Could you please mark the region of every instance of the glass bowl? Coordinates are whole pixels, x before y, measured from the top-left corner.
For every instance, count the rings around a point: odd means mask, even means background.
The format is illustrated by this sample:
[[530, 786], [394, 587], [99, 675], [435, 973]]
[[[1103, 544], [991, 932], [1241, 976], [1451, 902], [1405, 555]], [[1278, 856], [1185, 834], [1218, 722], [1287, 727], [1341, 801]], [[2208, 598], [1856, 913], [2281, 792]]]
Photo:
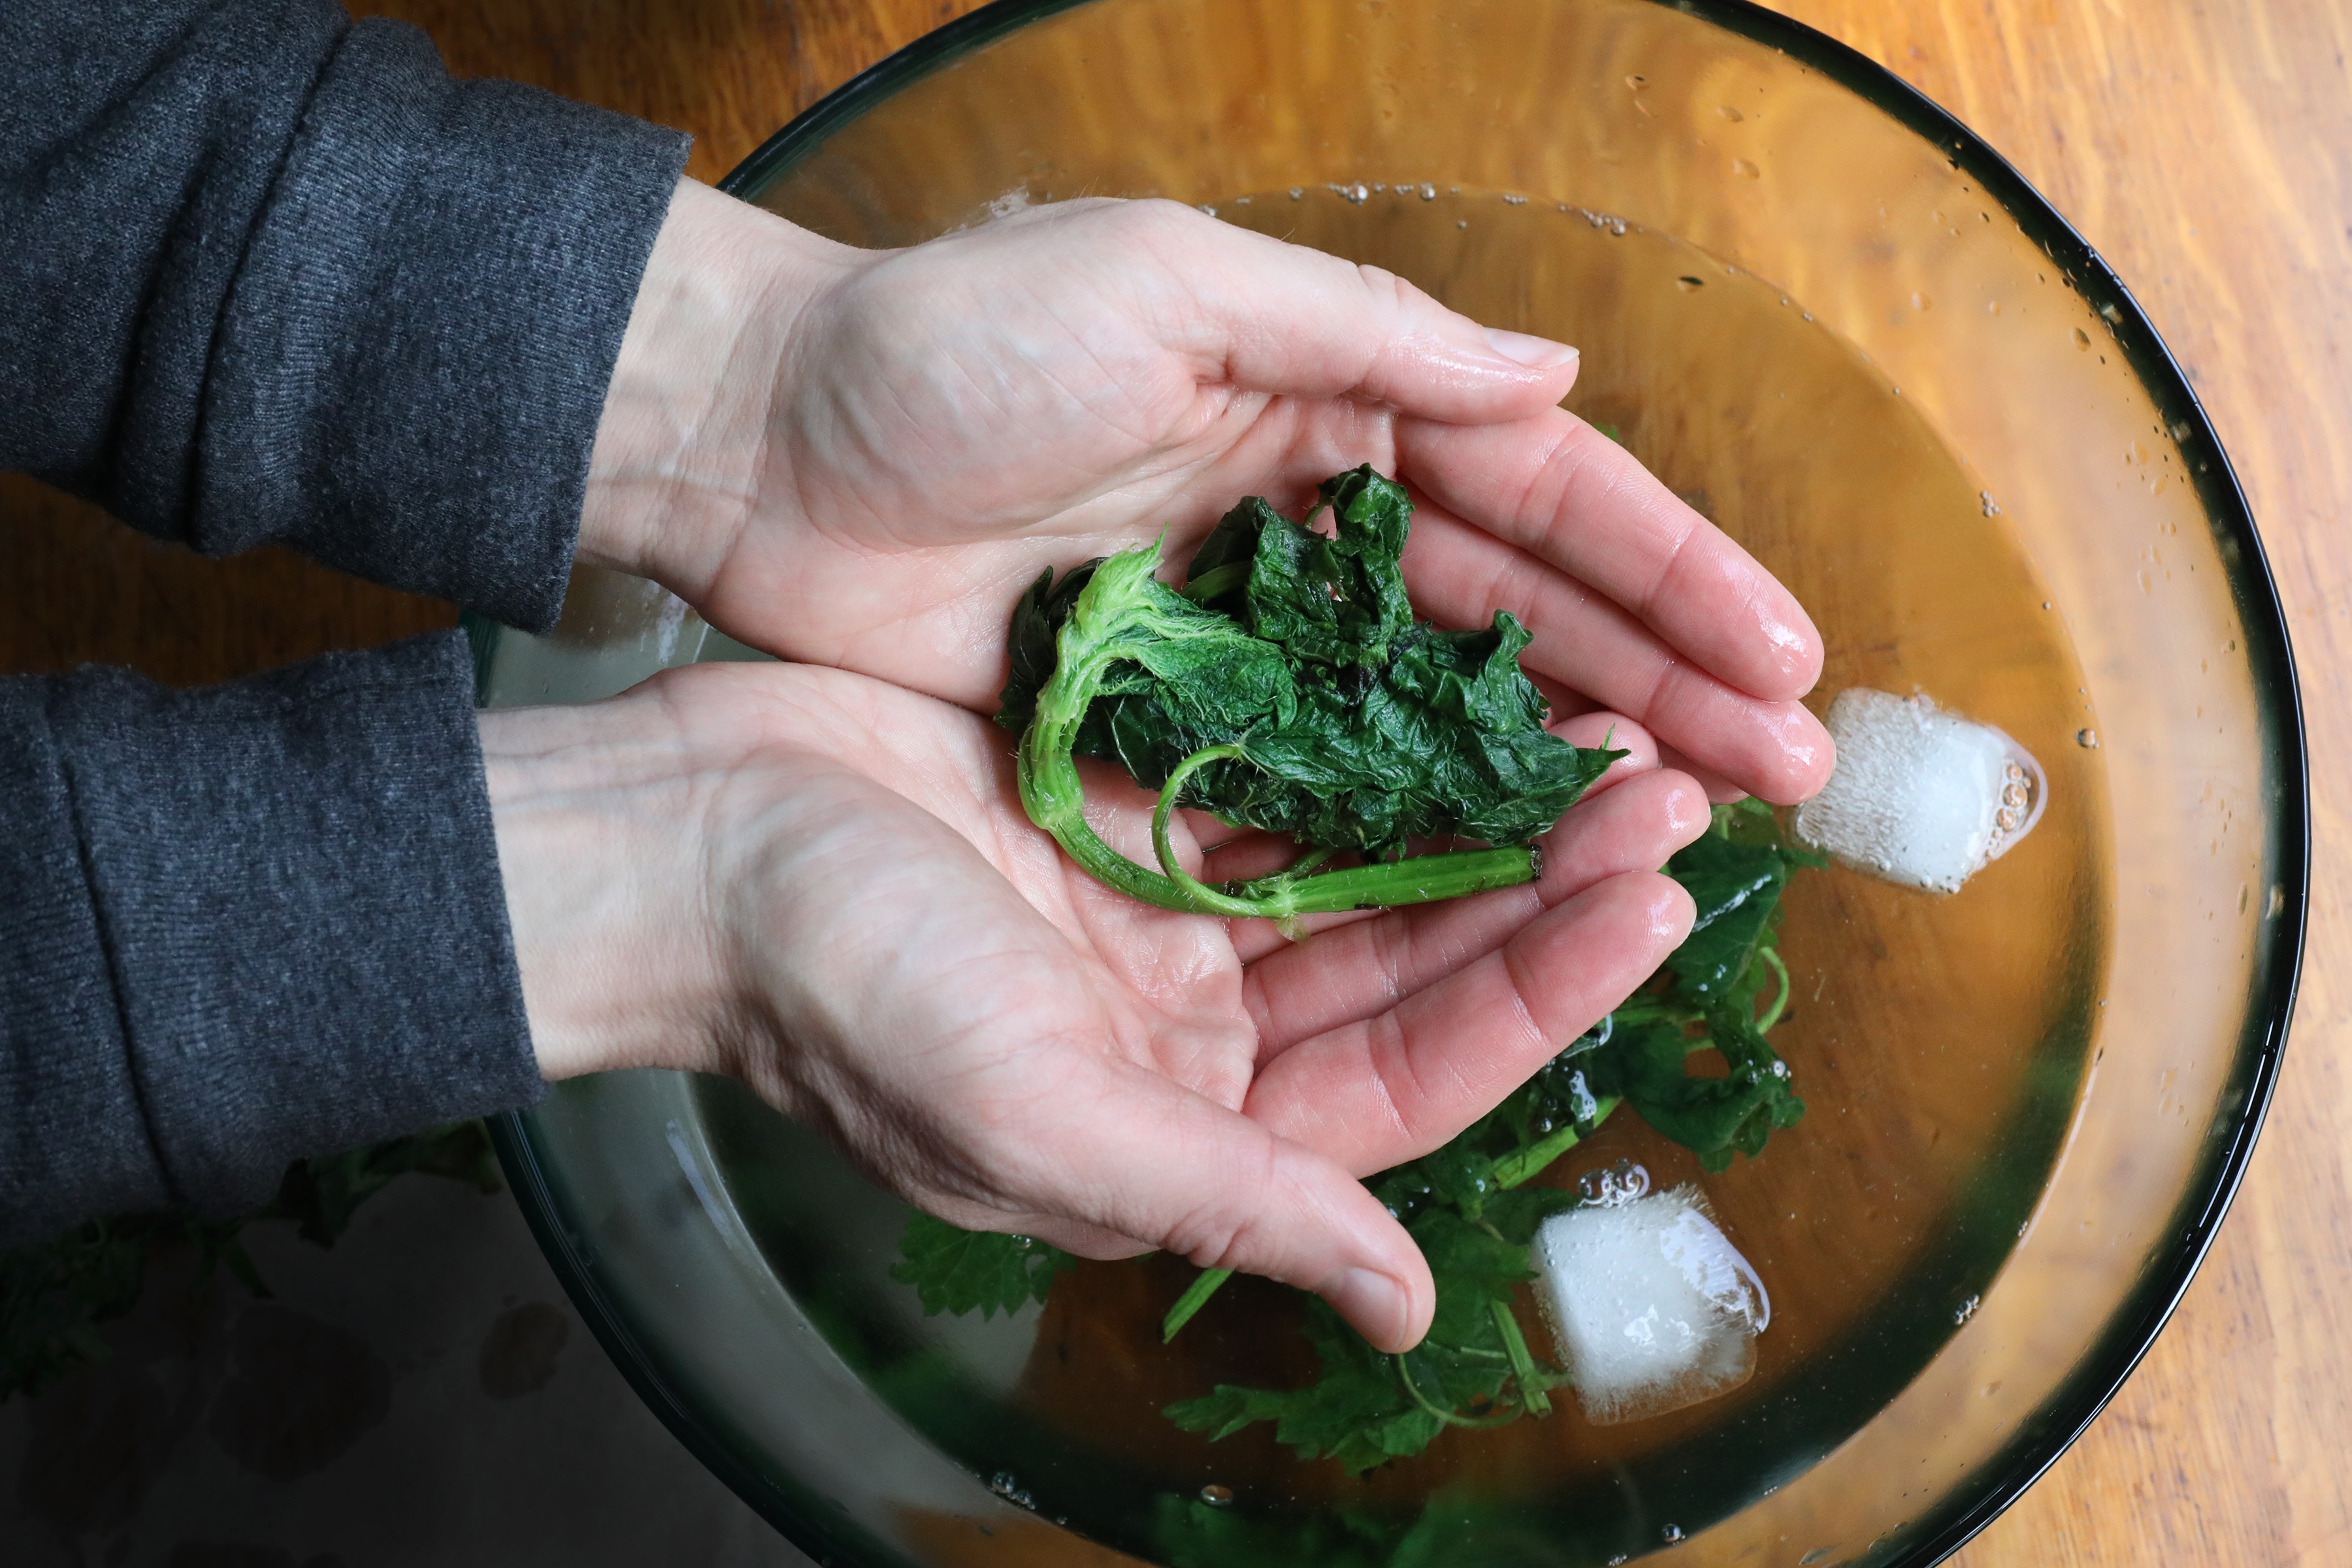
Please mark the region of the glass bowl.
[[[2119, 281], [2017, 174], [1960, 126], [1874, 65], [1801, 26], [1745, 5], [1641, 0], [1007, 0], [931, 35], [805, 113], [729, 178], [732, 192], [844, 242], [894, 247], [1071, 195], [1161, 195], [1393, 268], [1491, 323], [1566, 338], [1585, 353], [1573, 407], [1617, 437], [1794, 586], [1831, 644], [1820, 701], [1852, 685], [1929, 696], [2007, 732], [2041, 762], [2047, 808], [2032, 836], [1955, 895], [1923, 895], [1836, 868], [1801, 877], [1783, 936], [1798, 1005], [1777, 1035], [1811, 1110], [1757, 1159], [1714, 1177], [1622, 1117], [1579, 1156], [1640, 1159], [1661, 1181], [1699, 1180], [1779, 1306], [1749, 1384], [1709, 1405], [1613, 1427], [1566, 1415], [1445, 1443], [1356, 1483], [1246, 1437], [1215, 1448], [1155, 1415], [1280, 1328], [1273, 1289], [1232, 1291], [1167, 1358], [1138, 1348], [1185, 1272], [1169, 1259], [1091, 1267], [1012, 1320], [925, 1320], [887, 1274], [903, 1212], [822, 1147], [721, 1082], [646, 1072], [574, 1081], [498, 1129], [515, 1189], [583, 1313], [650, 1404], [740, 1494], [821, 1561], [848, 1564], [1602, 1564], [1657, 1552], [1764, 1564], [1927, 1563], [1954, 1549], [2037, 1477], [2114, 1393], [2179, 1300], [2242, 1173], [2277, 1070], [2301, 949], [2307, 854], [2305, 758], [2287, 633], [2245, 502], [2187, 384]], [[651, 584], [583, 570], [551, 637], [476, 626], [486, 704], [589, 700], [694, 658], [751, 658]]]

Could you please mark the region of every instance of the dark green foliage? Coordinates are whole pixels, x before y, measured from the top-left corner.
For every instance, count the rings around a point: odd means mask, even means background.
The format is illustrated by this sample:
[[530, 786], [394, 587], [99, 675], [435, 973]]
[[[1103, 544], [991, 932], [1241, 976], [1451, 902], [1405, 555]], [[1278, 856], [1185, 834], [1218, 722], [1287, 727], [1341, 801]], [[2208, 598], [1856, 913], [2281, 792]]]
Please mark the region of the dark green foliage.
[[1030, 1237], [1001, 1234], [967, 1232], [918, 1211], [911, 1214], [901, 1241], [902, 1260], [891, 1269], [892, 1278], [915, 1287], [926, 1315], [947, 1311], [960, 1316], [979, 1310], [986, 1319], [1001, 1310], [1010, 1314], [1033, 1300], [1044, 1302], [1055, 1276], [1076, 1263], [1069, 1254]]
[[[1491, 1112], [1438, 1151], [1375, 1176], [1368, 1184], [1420, 1243], [1438, 1287], [1438, 1308], [1428, 1339], [1402, 1359], [1379, 1356], [1319, 1301], [1310, 1303], [1308, 1332], [1321, 1363], [1317, 1380], [1302, 1389], [1277, 1391], [1220, 1385], [1210, 1397], [1171, 1405], [1166, 1413], [1181, 1426], [1221, 1438], [1256, 1420], [1275, 1421], [1277, 1438], [1307, 1458], [1332, 1457], [1353, 1473], [1420, 1451], [1450, 1423], [1412, 1394], [1475, 1425], [1544, 1411], [1543, 1393], [1562, 1375], [1529, 1356], [1507, 1322], [1517, 1285], [1532, 1279], [1525, 1251], [1545, 1217], [1579, 1201], [1575, 1194], [1520, 1184], [1587, 1133], [1620, 1098], [1659, 1131], [1693, 1150], [1710, 1171], [1726, 1168], [1736, 1152], [1758, 1154], [1770, 1131], [1794, 1124], [1804, 1110], [1757, 1020], [1769, 984], [1774, 1019], [1786, 999], [1772, 959], [1779, 900], [1794, 867], [1818, 862], [1781, 841], [1768, 808], [1746, 804], [1717, 810], [1708, 833], [1668, 866], [1699, 905], [1696, 929], [1654, 982], [1592, 1034], [1574, 1043]], [[1689, 1075], [1688, 1058], [1712, 1047], [1732, 1065], [1727, 1079]]]
[[[1221, 1385], [1208, 1397], [1172, 1404], [1165, 1413], [1180, 1426], [1220, 1439], [1255, 1421], [1275, 1421], [1277, 1439], [1308, 1458], [1330, 1457], [1354, 1474], [1421, 1451], [1450, 1424], [1491, 1425], [1544, 1407], [1543, 1392], [1563, 1382], [1560, 1373], [1532, 1359], [1511, 1314], [1516, 1288], [1534, 1278], [1526, 1262], [1533, 1222], [1515, 1240], [1499, 1228], [1468, 1217], [1454, 1205], [1427, 1206], [1408, 1226], [1429, 1261], [1438, 1289], [1432, 1328], [1421, 1344], [1399, 1358], [1374, 1351], [1319, 1300], [1308, 1301], [1306, 1331], [1321, 1364], [1317, 1381], [1301, 1389], [1279, 1391]], [[1532, 1194], [1557, 1208], [1570, 1201], [1563, 1194]]]
[[321, 1246], [332, 1244], [359, 1205], [400, 1173], [415, 1171], [468, 1181], [487, 1193], [499, 1190], [495, 1160], [481, 1123], [469, 1121], [336, 1155], [290, 1164], [272, 1204], [248, 1216], [219, 1221], [200, 1220], [178, 1212], [94, 1220], [48, 1242], [0, 1254], [0, 1403], [20, 1393], [33, 1395], [79, 1365], [104, 1361], [109, 1352], [98, 1327], [130, 1311], [142, 1295], [150, 1257], [165, 1247], [194, 1247], [198, 1286], [224, 1268], [257, 1297], [269, 1293], [238, 1238], [246, 1224], [269, 1220], [293, 1220], [305, 1238]]
[[289, 1167], [274, 1202], [253, 1217], [294, 1220], [303, 1239], [329, 1247], [343, 1233], [360, 1205], [400, 1175], [415, 1172], [469, 1183], [487, 1194], [500, 1190], [497, 1161], [487, 1132], [479, 1121], [468, 1121], [332, 1155], [297, 1162]]
[[[1593, 1093], [1622, 1095], [1654, 1129], [1694, 1151], [1710, 1172], [1726, 1169], [1735, 1153], [1759, 1154], [1771, 1131], [1793, 1125], [1804, 1112], [1785, 1065], [1769, 1045], [1763, 1029], [1780, 1017], [1786, 982], [1777, 957], [1778, 900], [1794, 869], [1821, 860], [1782, 838], [1768, 809], [1751, 802], [1717, 809], [1709, 832], [1674, 858], [1667, 869], [1691, 892], [1699, 910], [1693, 933], [1667, 962], [1665, 993], [1639, 997], [1617, 1013], [1615, 1032], [1606, 1047], [1594, 1051], [1583, 1068]], [[1695, 1049], [1717, 1050], [1730, 1068], [1727, 1078], [1696, 1077], [1685, 1072], [1685, 1061]], [[1769, 1005], [1759, 1026], [1759, 1007]]]
[[[1075, 752], [1118, 761], [1142, 784], [1159, 788], [1185, 758], [1213, 745], [1239, 744], [1244, 756], [1209, 763], [1186, 782], [1181, 800], [1229, 821], [1288, 834], [1309, 845], [1393, 855], [1407, 838], [1462, 837], [1504, 846], [1525, 843], [1550, 827], [1618, 753], [1573, 747], [1543, 729], [1546, 703], [1517, 666], [1529, 634], [1504, 611], [1486, 631], [1444, 631], [1414, 621], [1399, 563], [1412, 510], [1402, 489], [1364, 467], [1325, 481], [1319, 503], [1333, 511], [1337, 536], [1328, 539], [1250, 497], [1228, 513], [1191, 561], [1184, 593], [1149, 584], [1156, 627], [1102, 685], [1074, 741]], [[1042, 576], [1017, 605], [1011, 630], [1013, 667], [999, 722], [1024, 730], [1057, 663], [1056, 636], [1099, 563], [1088, 563], [1059, 580]]]
[[[1761, 1149], [1770, 1131], [1793, 1125], [1804, 1110], [1763, 1030], [1780, 1016], [1787, 999], [1775, 950], [1779, 900], [1793, 869], [1819, 860], [1781, 839], [1769, 809], [1748, 803], [1717, 809], [1707, 834], [1668, 866], [1700, 907], [1693, 935], [1645, 988], [1445, 1146], [1372, 1177], [1366, 1184], [1406, 1225], [1432, 1268], [1438, 1304], [1428, 1338], [1402, 1358], [1377, 1352], [1318, 1299], [1307, 1301], [1305, 1331], [1320, 1363], [1315, 1382], [1286, 1391], [1226, 1385], [1166, 1408], [1171, 1421], [1216, 1440], [1262, 1420], [1304, 1458], [1331, 1458], [1354, 1474], [1420, 1452], [1450, 1425], [1487, 1426], [1549, 1411], [1548, 1391], [1566, 1379], [1529, 1352], [1513, 1310], [1519, 1286], [1532, 1279], [1526, 1250], [1545, 1218], [1582, 1200], [1576, 1194], [1523, 1184], [1591, 1131], [1621, 1100], [1715, 1171]], [[977, 1288], [950, 1298], [948, 1260], [972, 1257], [971, 1274], [993, 1285], [1005, 1310], [1044, 1294], [1066, 1258], [1044, 1268], [998, 1237], [971, 1237], [919, 1215], [910, 1226], [899, 1278], [919, 1283], [926, 1311], [973, 1310], [984, 1299]], [[1688, 1058], [1712, 1047], [1731, 1065], [1728, 1078], [1691, 1075]], [[1195, 1522], [1205, 1531], [1223, 1528], [1205, 1513]]]
[[[1546, 830], [1617, 753], [1576, 751], [1543, 731], [1543, 700], [1517, 667], [1528, 634], [1503, 612], [1485, 633], [1444, 633], [1413, 621], [1398, 569], [1411, 510], [1398, 488], [1363, 468], [1324, 483], [1337, 537], [1324, 538], [1252, 497], [1227, 515], [1192, 559], [1181, 595], [1149, 575], [1156, 559], [1138, 551], [1088, 567], [1035, 584], [1016, 610], [1003, 722], [1026, 731], [1023, 757], [1057, 700], [1062, 747], [1121, 762], [1140, 783], [1162, 786], [1187, 759], [1212, 746], [1239, 745], [1243, 757], [1208, 762], [1183, 781], [1181, 800], [1234, 821], [1380, 858], [1402, 851], [1403, 838], [1458, 834], [1514, 845]], [[1449, 1425], [1484, 1426], [1549, 1413], [1549, 1392], [1566, 1378], [1531, 1354], [1515, 1311], [1535, 1231], [1579, 1195], [1525, 1185], [1622, 1103], [1717, 1172], [1803, 1114], [1767, 1032], [1786, 1011], [1788, 979], [1776, 950], [1780, 900], [1795, 868], [1822, 862], [1782, 840], [1769, 807], [1745, 802], [1717, 809], [1707, 832], [1666, 867], [1697, 905], [1693, 933], [1643, 989], [1442, 1149], [1374, 1176], [1366, 1184], [1408, 1228], [1431, 1267], [1438, 1299], [1430, 1333], [1402, 1357], [1375, 1352], [1319, 1300], [1307, 1301], [1305, 1331], [1320, 1363], [1313, 1383], [1285, 1390], [1222, 1385], [1165, 1411], [1180, 1426], [1218, 1439], [1262, 1421], [1303, 1458], [1331, 1458], [1354, 1473], [1421, 1452]], [[1064, 1258], [1045, 1261], [917, 1215], [897, 1276], [919, 1285], [926, 1311], [1013, 1309], [1045, 1293]], [[1202, 1549], [1241, 1527], [1200, 1504], [1181, 1523]], [[1057, 659], [1119, 665], [1076, 697], [1063, 693]], [[1204, 1275], [1169, 1314], [1171, 1337], [1223, 1280]], [[1387, 1560], [1376, 1532], [1328, 1545], [1346, 1559]], [[1714, 1049], [1728, 1076], [1693, 1074], [1690, 1058]]]

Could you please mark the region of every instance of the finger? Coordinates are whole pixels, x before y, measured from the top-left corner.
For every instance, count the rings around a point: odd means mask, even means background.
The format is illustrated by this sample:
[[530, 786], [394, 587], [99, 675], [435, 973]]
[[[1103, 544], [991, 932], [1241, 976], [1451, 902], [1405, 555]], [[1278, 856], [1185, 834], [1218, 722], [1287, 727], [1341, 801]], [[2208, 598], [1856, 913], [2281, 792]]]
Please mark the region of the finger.
[[1578, 360], [1573, 347], [1519, 333], [1488, 330], [1391, 273], [1225, 225], [1175, 203], [1134, 203], [1115, 219], [1145, 226], [1144, 248], [1161, 262], [1137, 306], [1156, 315], [1161, 342], [1193, 361], [1197, 379], [1261, 393], [1370, 400], [1432, 419], [1455, 421], [1514, 420], [1558, 404], [1574, 382]]
[[1730, 804], [1748, 797], [1748, 793], [1724, 776], [1698, 764], [1670, 747], [1661, 746], [1659, 750], [1659, 765], [1683, 772], [1696, 780], [1705, 791], [1710, 803], [1718, 805]]
[[1654, 972], [1688, 933], [1695, 909], [1679, 884], [1656, 872], [1636, 871], [1605, 880], [1528, 923], [1502, 947], [1372, 1018], [1344, 1026], [1295, 1045], [1260, 1072], [1244, 1110], [1276, 1134], [1314, 1150], [1359, 1173], [1370, 1173], [1437, 1148], [1494, 1106]]
[[1632, 717], [1700, 767], [1769, 801], [1787, 805], [1809, 797], [1825, 784], [1834, 752], [1824, 728], [1794, 700], [1763, 700], [1723, 682], [1678, 655], [1616, 603], [1517, 547], [1503, 542], [1432, 504], [1417, 510], [1404, 561], [1417, 604], [1436, 621], [1456, 625], [1484, 625], [1496, 607], [1508, 610], [1527, 625], [1534, 638], [1522, 657], [1527, 666]]
[[1710, 816], [1701, 786], [1678, 773], [1650, 773], [1577, 806], [1545, 842], [1542, 877], [1534, 883], [1444, 904], [1394, 910], [1264, 957], [1244, 972], [1244, 1002], [1257, 1027], [1262, 1065], [1294, 1046], [1347, 1024], [1372, 1018], [1499, 949], [1531, 921], [1606, 880], [1633, 871], [1654, 871], [1705, 831]]
[[1789, 700], [1804, 695], [1820, 677], [1823, 651], [1820, 634], [1794, 596], [1745, 551], [1671, 492], [1619, 445], [1565, 411], [1549, 409], [1517, 423], [1472, 427], [1415, 420], [1401, 421], [1396, 433], [1400, 466], [1435, 501], [1462, 519], [1584, 583], [1623, 607], [1666, 645], [1732, 687], [1765, 700]]
[[1615, 759], [1580, 797], [1579, 805], [1632, 778], [1655, 771], [1661, 764], [1662, 749], [1643, 726], [1621, 714], [1597, 709], [1552, 722], [1547, 726], [1556, 736], [1584, 749], [1618, 751], [1626, 753]]
[[[981, 1161], [997, 1188], [1075, 1228], [1074, 1241], [1129, 1237], [1184, 1257], [1199, 1266], [1261, 1275], [1320, 1294], [1376, 1347], [1398, 1352], [1420, 1341], [1434, 1307], [1434, 1287], [1419, 1248], [1377, 1199], [1337, 1163], [1141, 1067], [1090, 1051], [1059, 1054], [1055, 1092], [1043, 1100], [1026, 1093], [1010, 1115], [1001, 1107], [975, 1107], [992, 1141]], [[989, 1228], [1008, 1228], [1004, 1215], [981, 1215]], [[967, 1206], [940, 1205], [957, 1224]]]

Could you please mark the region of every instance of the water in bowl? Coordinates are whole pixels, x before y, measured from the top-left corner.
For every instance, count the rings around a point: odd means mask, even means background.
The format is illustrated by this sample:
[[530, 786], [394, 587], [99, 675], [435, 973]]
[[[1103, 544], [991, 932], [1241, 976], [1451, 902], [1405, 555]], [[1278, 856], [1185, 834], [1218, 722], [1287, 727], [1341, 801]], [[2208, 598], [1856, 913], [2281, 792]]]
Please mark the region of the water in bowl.
[[[1261, 192], [1215, 204], [1221, 219], [1390, 268], [1478, 319], [1577, 343], [1583, 365], [1569, 406], [1618, 440], [1786, 581], [1822, 626], [1830, 654], [1816, 708], [1852, 685], [1912, 694], [2006, 732], [2043, 763], [2049, 804], [2033, 836], [1949, 896], [1887, 885], [1843, 868], [1803, 874], [1789, 893], [1781, 949], [1793, 969], [1793, 1005], [1775, 1037], [1810, 1107], [1802, 1123], [1719, 1175], [1622, 1114], [1545, 1178], [1563, 1184], [1622, 1159], [1644, 1165], [1660, 1189], [1696, 1183], [1774, 1303], [1751, 1380], [1717, 1400], [1644, 1420], [1595, 1426], [1566, 1401], [1549, 1419], [1445, 1435], [1425, 1455], [1351, 1480], [1331, 1463], [1297, 1461], [1260, 1426], [1215, 1445], [1167, 1423], [1161, 1406], [1223, 1383], [1278, 1385], [1310, 1373], [1288, 1291], [1237, 1279], [1169, 1347], [1157, 1324], [1192, 1271], [1168, 1257], [1083, 1267], [1060, 1280], [1048, 1305], [1004, 1320], [929, 1320], [888, 1273], [904, 1214], [819, 1145], [722, 1083], [701, 1088], [710, 1142], [747, 1225], [837, 1350], [912, 1425], [1006, 1496], [1098, 1542], [1164, 1561], [1601, 1564], [1695, 1532], [1799, 1474], [1888, 1403], [1967, 1318], [2031, 1216], [2074, 1110], [2105, 961], [2109, 835], [2100, 752], [2077, 742], [2088, 710], [2070, 639], [1993, 498], [1880, 371], [1778, 289], [1674, 237], [1560, 204], [1412, 182]], [[1055, 1535], [1038, 1542], [1040, 1563], [1085, 1550]]]

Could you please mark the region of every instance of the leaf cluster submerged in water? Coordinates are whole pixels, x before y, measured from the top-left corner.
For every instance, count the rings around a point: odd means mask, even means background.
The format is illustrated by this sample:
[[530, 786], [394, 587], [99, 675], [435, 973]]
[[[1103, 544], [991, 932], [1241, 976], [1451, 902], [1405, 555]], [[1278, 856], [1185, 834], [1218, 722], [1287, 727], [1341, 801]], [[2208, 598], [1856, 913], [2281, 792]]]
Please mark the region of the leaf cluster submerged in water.
[[[1124, 636], [1126, 660], [1104, 677], [1072, 744], [1076, 752], [1118, 761], [1141, 784], [1159, 788], [1186, 758], [1213, 746], [1238, 745], [1242, 756], [1209, 763], [1187, 780], [1179, 799], [1234, 823], [1288, 834], [1312, 846], [1387, 855], [1412, 837], [1464, 837], [1498, 845], [1524, 844], [1550, 827], [1617, 754], [1570, 745], [1545, 730], [1546, 702], [1517, 665], [1529, 634], [1506, 611], [1485, 631], [1443, 631], [1414, 620], [1399, 566], [1412, 509], [1401, 488], [1365, 467], [1324, 481], [1318, 506], [1332, 511], [1337, 533], [1328, 538], [1249, 497], [1226, 515], [1192, 560], [1182, 593], [1141, 574], [1131, 588], [1151, 601]], [[1012, 625], [1013, 667], [999, 722], [1024, 730], [1058, 662], [1057, 634], [1102, 563], [1088, 563], [1055, 582], [1049, 571], [1022, 598]]]
[[[1709, 831], [1667, 867], [1699, 905], [1694, 931], [1649, 984], [1487, 1114], [1435, 1152], [1371, 1177], [1366, 1184], [1407, 1226], [1432, 1268], [1438, 1304], [1428, 1338], [1403, 1357], [1380, 1356], [1319, 1300], [1308, 1301], [1306, 1331], [1320, 1363], [1315, 1382], [1286, 1391], [1220, 1385], [1208, 1396], [1172, 1404], [1165, 1413], [1180, 1426], [1219, 1438], [1263, 1420], [1303, 1458], [1330, 1458], [1353, 1473], [1420, 1452], [1450, 1425], [1487, 1426], [1548, 1411], [1548, 1392], [1567, 1377], [1529, 1354], [1511, 1308], [1517, 1286], [1532, 1279], [1527, 1247], [1544, 1218], [1580, 1201], [1575, 1193], [1523, 1186], [1623, 1103], [1662, 1134], [1692, 1150], [1708, 1171], [1726, 1169], [1736, 1152], [1760, 1153], [1769, 1131], [1794, 1125], [1805, 1110], [1764, 1033], [1784, 1013], [1788, 987], [1775, 937], [1779, 900], [1793, 869], [1820, 860], [1781, 839], [1768, 807], [1747, 802], [1716, 810]], [[1689, 1058], [1713, 1048], [1731, 1068], [1723, 1078], [1690, 1074]]]
[[[1023, 731], [1021, 782], [1029, 814], [1099, 879], [1163, 907], [1226, 914], [1389, 906], [1528, 879], [1531, 852], [1515, 847], [1385, 863], [1411, 838], [1459, 835], [1519, 846], [1549, 827], [1619, 753], [1578, 750], [1543, 730], [1544, 701], [1517, 665], [1528, 634], [1505, 612], [1483, 633], [1445, 633], [1413, 621], [1398, 566], [1411, 511], [1401, 489], [1363, 468], [1324, 483], [1334, 536], [1285, 520], [1254, 498], [1229, 513], [1193, 558], [1181, 593], [1156, 580], [1157, 551], [1137, 549], [1034, 585], [1016, 610], [1003, 722]], [[1717, 809], [1708, 832], [1667, 865], [1697, 905], [1693, 933], [1642, 989], [1456, 1138], [1366, 1183], [1420, 1246], [1436, 1283], [1435, 1316], [1425, 1340], [1402, 1356], [1377, 1352], [1321, 1300], [1307, 1301], [1305, 1331], [1320, 1363], [1314, 1382], [1286, 1390], [1225, 1385], [1167, 1407], [1171, 1420], [1217, 1439], [1262, 1421], [1304, 1458], [1330, 1458], [1353, 1473], [1420, 1453], [1449, 1426], [1488, 1426], [1549, 1412], [1566, 1374], [1532, 1353], [1516, 1308], [1543, 1219], [1581, 1201], [1576, 1194], [1526, 1185], [1623, 1103], [1717, 1172], [1802, 1116], [1786, 1068], [1765, 1037], [1787, 1007], [1790, 977], [1776, 951], [1777, 906], [1794, 868], [1819, 861], [1782, 841], [1769, 809], [1751, 802]], [[1086, 828], [1073, 752], [1107, 757], [1162, 791], [1161, 819], [1175, 802], [1381, 862], [1349, 870], [1286, 873], [1218, 893], [1183, 879], [1158, 826], [1159, 876], [1122, 859]], [[1020, 1238], [971, 1236], [916, 1215], [895, 1275], [918, 1289], [927, 1311], [1011, 1310], [1045, 1296], [1069, 1258]], [[1170, 1310], [1162, 1333], [1171, 1339], [1229, 1278], [1209, 1270]], [[1510, 868], [1473, 867], [1443, 883], [1439, 867], [1500, 857]], [[1712, 1048], [1728, 1071], [1693, 1074], [1690, 1059]]]

